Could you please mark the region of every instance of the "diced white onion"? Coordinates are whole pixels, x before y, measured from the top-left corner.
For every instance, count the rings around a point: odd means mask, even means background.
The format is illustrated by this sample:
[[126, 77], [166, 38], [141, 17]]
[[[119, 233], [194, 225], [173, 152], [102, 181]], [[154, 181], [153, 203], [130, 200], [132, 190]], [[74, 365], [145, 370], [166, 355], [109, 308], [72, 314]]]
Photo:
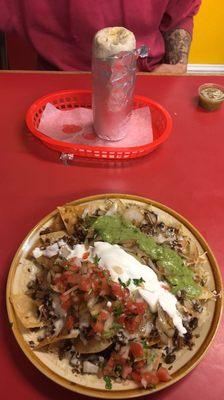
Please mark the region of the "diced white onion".
[[88, 361], [84, 361], [83, 364], [83, 372], [86, 373], [93, 374], [97, 374], [99, 369], [100, 368], [96, 365]]

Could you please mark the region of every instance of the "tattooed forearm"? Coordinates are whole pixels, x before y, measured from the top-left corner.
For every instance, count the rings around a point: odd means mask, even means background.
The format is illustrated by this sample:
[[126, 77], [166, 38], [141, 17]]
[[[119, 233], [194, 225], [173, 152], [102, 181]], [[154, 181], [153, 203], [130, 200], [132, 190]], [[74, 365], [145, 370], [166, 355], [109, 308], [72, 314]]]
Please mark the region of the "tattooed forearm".
[[191, 37], [190, 33], [183, 29], [177, 29], [170, 32], [165, 33], [164, 37], [165, 43], [165, 62], [169, 64], [176, 64], [178, 63], [187, 64], [191, 41]]

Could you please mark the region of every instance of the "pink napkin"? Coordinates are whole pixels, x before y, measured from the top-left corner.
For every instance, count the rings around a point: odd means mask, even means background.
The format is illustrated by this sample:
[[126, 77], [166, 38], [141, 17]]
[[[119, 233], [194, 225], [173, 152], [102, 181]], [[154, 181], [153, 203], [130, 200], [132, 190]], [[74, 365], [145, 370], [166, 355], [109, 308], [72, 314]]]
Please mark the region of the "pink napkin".
[[77, 144], [82, 144], [92, 146], [126, 147], [131, 147], [143, 145], [151, 143], [153, 140], [153, 136], [150, 109], [147, 107], [140, 108], [133, 110], [130, 118], [125, 128], [126, 132], [126, 138], [116, 142], [106, 141], [98, 138], [94, 132], [93, 125], [93, 114], [91, 109], [81, 107], [70, 110], [59, 110], [51, 104], [47, 103], [39, 124], [38, 130], [42, 133], [57, 140]]

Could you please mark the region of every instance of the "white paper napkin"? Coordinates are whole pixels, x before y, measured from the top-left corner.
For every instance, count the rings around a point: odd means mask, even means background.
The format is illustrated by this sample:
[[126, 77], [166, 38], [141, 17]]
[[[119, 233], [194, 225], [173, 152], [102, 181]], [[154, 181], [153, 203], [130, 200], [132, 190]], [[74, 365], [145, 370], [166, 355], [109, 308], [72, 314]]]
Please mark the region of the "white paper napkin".
[[131, 147], [143, 145], [151, 143], [153, 140], [153, 136], [151, 118], [151, 114], [149, 108], [147, 107], [140, 108], [133, 110], [130, 118], [125, 128], [126, 132], [125, 138], [115, 142], [106, 141], [98, 138], [94, 132], [93, 125], [93, 114], [91, 109], [81, 107], [70, 110], [60, 110], [51, 104], [47, 103], [39, 124], [38, 130], [42, 133], [57, 140], [70, 143], [87, 145], [92, 146], [125, 147]]

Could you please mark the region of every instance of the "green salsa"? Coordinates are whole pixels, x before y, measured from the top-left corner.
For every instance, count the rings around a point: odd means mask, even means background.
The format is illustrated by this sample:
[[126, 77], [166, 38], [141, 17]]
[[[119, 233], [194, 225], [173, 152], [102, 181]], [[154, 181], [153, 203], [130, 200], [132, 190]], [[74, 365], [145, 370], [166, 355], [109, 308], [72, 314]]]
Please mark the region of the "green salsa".
[[113, 244], [117, 244], [127, 240], [135, 240], [140, 249], [154, 261], [156, 261], [164, 270], [165, 277], [172, 287], [172, 291], [176, 293], [180, 290], [184, 290], [189, 298], [197, 298], [201, 293], [201, 288], [194, 280], [194, 272], [185, 265], [182, 258], [173, 250], [167, 246], [162, 244], [157, 244], [154, 238], [145, 234], [132, 224], [123, 219], [119, 214], [111, 216], [99, 216], [92, 226], [96, 232], [100, 235], [103, 241]]

